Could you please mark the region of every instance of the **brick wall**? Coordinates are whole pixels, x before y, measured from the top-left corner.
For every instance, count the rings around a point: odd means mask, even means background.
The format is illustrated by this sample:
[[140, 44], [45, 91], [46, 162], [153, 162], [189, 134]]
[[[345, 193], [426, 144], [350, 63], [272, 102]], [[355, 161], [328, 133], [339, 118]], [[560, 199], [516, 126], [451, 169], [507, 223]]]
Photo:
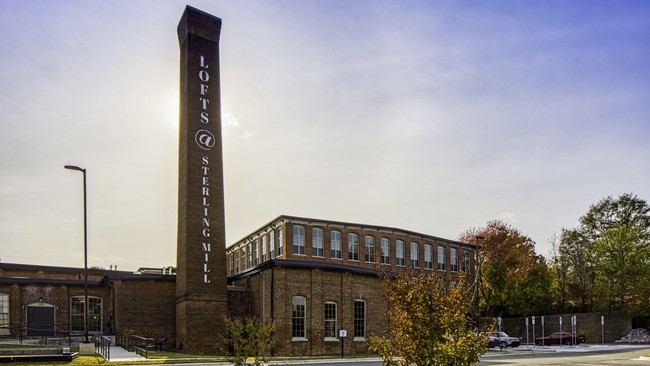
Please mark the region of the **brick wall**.
[[154, 338], [167, 335], [169, 342], [173, 342], [175, 334], [175, 281], [135, 280], [118, 280], [113, 283], [115, 294], [115, 333], [122, 335], [135, 335]]
[[[323, 333], [324, 305], [326, 301], [336, 302], [337, 306], [337, 328], [348, 330], [348, 337], [344, 343], [346, 354], [367, 352], [368, 341], [353, 340], [353, 302], [358, 299], [366, 300], [366, 334], [385, 332], [387, 321], [386, 310], [387, 304], [383, 295], [385, 291], [378, 277], [351, 273], [346, 271], [339, 271], [310, 268], [273, 267], [237, 281], [233, 284], [251, 289], [251, 315], [257, 316], [266, 320], [273, 319], [276, 329], [275, 335], [276, 343], [274, 355], [335, 355], [341, 352], [341, 341], [325, 341]], [[292, 341], [292, 296], [302, 296], [306, 298], [307, 314], [306, 341]]]

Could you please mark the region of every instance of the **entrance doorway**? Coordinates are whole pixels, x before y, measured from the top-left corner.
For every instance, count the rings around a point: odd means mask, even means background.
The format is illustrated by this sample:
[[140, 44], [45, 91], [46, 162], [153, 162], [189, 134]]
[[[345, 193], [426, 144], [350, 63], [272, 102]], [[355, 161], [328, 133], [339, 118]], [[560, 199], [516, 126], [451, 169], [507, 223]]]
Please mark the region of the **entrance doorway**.
[[38, 303], [36, 304], [31, 304], [27, 306], [27, 336], [54, 336], [55, 330], [54, 313], [55, 307], [50, 304]]

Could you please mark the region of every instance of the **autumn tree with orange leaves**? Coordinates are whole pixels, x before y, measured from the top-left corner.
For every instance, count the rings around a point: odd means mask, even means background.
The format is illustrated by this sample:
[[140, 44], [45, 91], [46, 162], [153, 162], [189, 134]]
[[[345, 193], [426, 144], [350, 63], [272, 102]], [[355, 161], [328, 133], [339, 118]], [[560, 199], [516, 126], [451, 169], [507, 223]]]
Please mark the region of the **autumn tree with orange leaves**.
[[459, 236], [458, 241], [470, 243], [476, 243], [479, 237], [479, 259], [481, 271], [479, 288], [481, 314], [485, 316], [524, 316], [551, 312], [554, 296], [552, 291], [553, 285], [553, 276], [544, 258], [535, 253], [535, 242], [510, 225], [502, 221], [496, 220], [488, 222], [485, 228], [471, 228]]

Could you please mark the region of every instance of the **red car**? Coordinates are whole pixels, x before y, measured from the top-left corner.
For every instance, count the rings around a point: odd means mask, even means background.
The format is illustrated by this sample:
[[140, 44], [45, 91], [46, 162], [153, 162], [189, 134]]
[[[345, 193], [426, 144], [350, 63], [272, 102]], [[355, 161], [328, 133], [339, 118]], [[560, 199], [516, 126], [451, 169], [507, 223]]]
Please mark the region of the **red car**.
[[[572, 334], [568, 332], [555, 332], [548, 336], [535, 338], [536, 345], [551, 345], [555, 344], [574, 345], [574, 340]], [[584, 343], [586, 341], [586, 337], [583, 335], [576, 335], [575, 340], [576, 344]]]

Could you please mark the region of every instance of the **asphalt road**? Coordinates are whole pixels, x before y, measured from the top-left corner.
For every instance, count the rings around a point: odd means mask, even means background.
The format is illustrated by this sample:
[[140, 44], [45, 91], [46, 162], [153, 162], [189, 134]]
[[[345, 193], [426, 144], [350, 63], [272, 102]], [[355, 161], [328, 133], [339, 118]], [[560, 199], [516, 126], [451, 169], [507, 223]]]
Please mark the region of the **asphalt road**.
[[645, 348], [640, 348], [620, 349], [601, 351], [546, 353], [509, 353], [501, 355], [490, 354], [483, 357], [478, 365], [482, 366], [505, 365], [570, 365], [574, 366], [593, 365], [623, 365], [650, 366], [650, 359], [645, 360], [641, 359], [642, 355], [650, 355], [650, 347]]

